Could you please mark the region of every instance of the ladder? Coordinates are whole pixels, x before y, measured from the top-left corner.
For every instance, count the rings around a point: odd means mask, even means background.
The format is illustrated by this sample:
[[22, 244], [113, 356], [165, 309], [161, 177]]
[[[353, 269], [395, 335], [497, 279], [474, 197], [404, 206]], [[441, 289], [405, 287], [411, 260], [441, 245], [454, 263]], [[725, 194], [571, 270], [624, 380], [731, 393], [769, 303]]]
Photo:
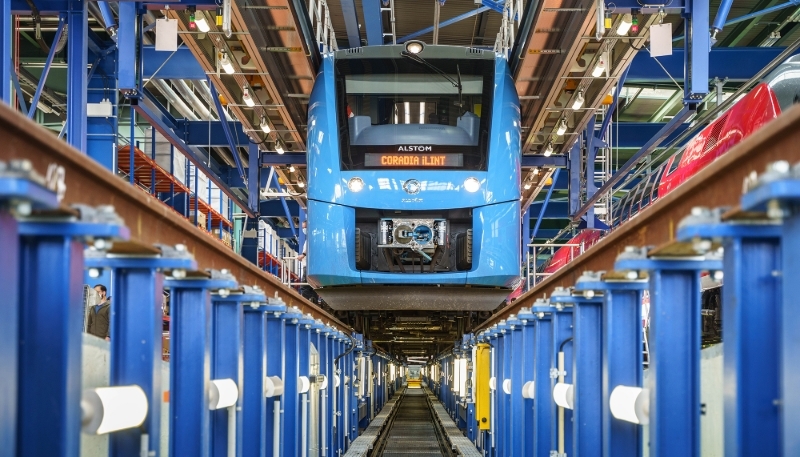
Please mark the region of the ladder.
[[387, 1], [381, 0], [382, 7], [380, 9], [381, 14], [386, 11], [390, 13], [391, 28], [391, 33], [383, 33], [382, 35], [384, 38], [388, 36], [392, 36], [392, 44], [396, 44], [395, 14], [394, 5], [394, 0], [389, 0]]

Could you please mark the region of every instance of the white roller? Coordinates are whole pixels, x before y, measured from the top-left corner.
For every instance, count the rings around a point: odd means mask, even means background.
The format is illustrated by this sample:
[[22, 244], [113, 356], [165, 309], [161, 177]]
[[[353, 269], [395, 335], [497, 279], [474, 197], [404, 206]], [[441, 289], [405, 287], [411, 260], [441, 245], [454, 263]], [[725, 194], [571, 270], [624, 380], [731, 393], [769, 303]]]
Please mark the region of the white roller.
[[284, 382], [280, 377], [276, 376], [270, 377], [265, 377], [264, 384], [264, 393], [265, 397], [269, 398], [279, 396], [284, 393]]
[[522, 397], [526, 399], [534, 399], [535, 395], [535, 386], [534, 381], [528, 381], [523, 385], [522, 390]]
[[301, 377], [298, 377], [297, 387], [298, 393], [302, 394], [308, 392], [310, 388], [310, 381], [308, 377], [304, 376], [299, 376]]
[[230, 378], [213, 380], [209, 383], [208, 398], [209, 396], [209, 410], [215, 410], [225, 408], [232, 406], [237, 402], [239, 393], [237, 384]]
[[319, 386], [320, 390], [326, 390], [328, 386], [328, 378], [327, 376], [323, 376], [322, 379], [322, 381]]
[[612, 415], [617, 419], [638, 424], [649, 424], [649, 390], [638, 387], [620, 386], [614, 388], [609, 399], [609, 405]]
[[574, 399], [574, 388], [572, 384], [561, 383], [557, 383], [553, 390], [553, 398], [556, 404], [564, 408], [573, 409]]
[[99, 435], [139, 426], [144, 422], [148, 411], [148, 402], [144, 391], [137, 385], [126, 386], [106, 387], [85, 390], [82, 395], [81, 403], [82, 417], [82, 429], [83, 433]]
[[505, 379], [503, 382], [502, 387], [505, 394], [510, 395], [512, 391], [512, 384], [510, 379]]
[[489, 386], [492, 391], [496, 390], [497, 384], [496, 376], [495, 378], [494, 376], [490, 378], [489, 382]]
[[338, 388], [340, 385], [340, 376], [335, 374], [333, 378], [334, 380], [334, 388]]

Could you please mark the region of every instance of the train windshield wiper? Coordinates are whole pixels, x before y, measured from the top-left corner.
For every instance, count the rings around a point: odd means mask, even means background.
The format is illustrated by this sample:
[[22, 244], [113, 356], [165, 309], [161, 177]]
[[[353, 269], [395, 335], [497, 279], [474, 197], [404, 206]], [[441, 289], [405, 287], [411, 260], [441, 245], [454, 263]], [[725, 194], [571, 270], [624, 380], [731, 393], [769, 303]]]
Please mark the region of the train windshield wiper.
[[458, 101], [457, 106], [461, 107], [463, 106], [462, 97], [462, 90], [463, 88], [461, 80], [459, 64], [457, 67], [457, 80], [453, 78], [442, 70], [416, 54], [413, 54], [403, 50], [400, 55], [425, 66], [434, 72], [440, 75], [450, 82], [455, 87], [458, 89]]

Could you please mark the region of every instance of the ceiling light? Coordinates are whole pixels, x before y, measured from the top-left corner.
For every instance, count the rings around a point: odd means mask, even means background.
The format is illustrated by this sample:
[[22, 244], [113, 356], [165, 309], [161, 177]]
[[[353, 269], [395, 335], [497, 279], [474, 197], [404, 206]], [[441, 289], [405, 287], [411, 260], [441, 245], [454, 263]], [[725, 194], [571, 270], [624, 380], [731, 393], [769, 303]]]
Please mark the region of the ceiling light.
[[531, 188], [531, 183], [529, 182], [525, 182], [524, 186], [522, 187], [527, 190]]
[[406, 51], [412, 54], [419, 54], [424, 48], [424, 44], [420, 41], [410, 41], [408, 42], [407, 42], [405, 47]]
[[572, 108], [574, 110], [581, 109], [585, 101], [583, 91], [578, 91], [575, 99], [573, 103]]
[[297, 185], [299, 186], [297, 187], [303, 188], [305, 187], [305, 183], [302, 181], [298, 181]]
[[552, 143], [548, 143], [545, 147], [543, 151], [543, 155], [546, 157], [548, 157], [552, 155], [554, 149]]
[[195, 17], [195, 24], [198, 30], [203, 33], [206, 33], [210, 31], [210, 26], [206, 19], [202, 13], [201, 13]]
[[295, 167], [292, 165], [290, 165], [289, 168], [289, 172], [293, 172], [291, 173], [295, 172]]
[[631, 28], [633, 22], [631, 14], [627, 13], [623, 15], [621, 20], [616, 30], [616, 34], [621, 36], [626, 35]]
[[278, 142], [275, 146], [275, 152], [277, 152], [279, 154], [284, 154], [284, 152], [285, 152], [282, 144]]
[[599, 77], [605, 72], [606, 68], [605, 61], [604, 57], [601, 57], [597, 62], [594, 68], [591, 73], [593, 77]]
[[254, 107], [255, 106], [255, 102], [250, 93], [248, 88], [244, 86], [243, 91], [242, 99], [246, 105], [250, 107]]
[[260, 127], [263, 132], [267, 134], [271, 133], [271, 128], [267, 119], [265, 115], [261, 117]]
[[219, 64], [222, 69], [228, 74], [233, 74], [235, 70], [227, 53], [225, 52], [219, 52]]
[[567, 129], [568, 128], [566, 119], [562, 119], [559, 124], [558, 129], [557, 127], [556, 134], [559, 136], [563, 136]]

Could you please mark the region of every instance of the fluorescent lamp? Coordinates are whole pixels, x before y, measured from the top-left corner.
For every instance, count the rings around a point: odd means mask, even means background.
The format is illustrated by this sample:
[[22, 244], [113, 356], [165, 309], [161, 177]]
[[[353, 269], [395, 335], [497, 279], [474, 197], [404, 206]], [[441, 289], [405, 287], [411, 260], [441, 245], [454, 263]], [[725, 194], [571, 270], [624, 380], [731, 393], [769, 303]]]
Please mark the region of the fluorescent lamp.
[[232, 406], [237, 402], [239, 394], [238, 386], [236, 384], [231, 378], [225, 378], [227, 379], [213, 380], [209, 383], [208, 398], [209, 396], [209, 409], [214, 410], [226, 408]]
[[567, 129], [568, 128], [566, 119], [562, 119], [559, 124], [558, 129], [557, 127], [556, 134], [559, 136], [563, 136]]
[[585, 101], [583, 91], [578, 91], [574, 103], [573, 101], [572, 109], [574, 110], [581, 109]]
[[548, 143], [545, 147], [543, 151], [543, 155], [546, 157], [547, 157], [551, 156], [554, 150], [552, 143]]
[[279, 154], [284, 154], [284, 149], [281, 143], [277, 142], [275, 146], [275, 152], [277, 152]]
[[271, 133], [271, 128], [268, 121], [265, 116], [261, 117], [260, 127], [263, 132], [267, 134]]
[[148, 410], [148, 402], [145, 392], [137, 385], [126, 386], [104, 387], [84, 390], [81, 400], [82, 420], [82, 429], [83, 433], [99, 435], [140, 426], [145, 420]]
[[529, 182], [525, 182], [524, 186], [522, 187], [527, 190], [531, 188], [531, 183]]
[[305, 183], [302, 181], [298, 181], [297, 185], [299, 186], [297, 187], [303, 188], [305, 187]]
[[227, 53], [222, 51], [219, 55], [219, 64], [222, 69], [228, 74], [234, 74], [235, 70]]
[[597, 62], [592, 72], [592, 76], [595, 77], [599, 77], [606, 71], [605, 58], [601, 57]]
[[195, 20], [195, 24], [198, 30], [203, 33], [206, 33], [210, 31], [210, 26], [205, 17], [201, 12], [200, 14], [196, 15]]
[[295, 173], [295, 167], [292, 165], [290, 165], [289, 168], [289, 172], [293, 173], [294, 171]]
[[617, 419], [637, 424], [649, 424], [649, 390], [638, 387], [620, 386], [614, 388], [609, 399], [609, 407], [612, 414]]
[[244, 86], [243, 91], [242, 99], [246, 105], [250, 107], [254, 107], [255, 106], [255, 102], [250, 93], [248, 88]]
[[622, 36], [627, 35], [632, 25], [632, 18], [631, 14], [627, 13], [623, 15], [621, 20], [616, 30], [616, 34]]

